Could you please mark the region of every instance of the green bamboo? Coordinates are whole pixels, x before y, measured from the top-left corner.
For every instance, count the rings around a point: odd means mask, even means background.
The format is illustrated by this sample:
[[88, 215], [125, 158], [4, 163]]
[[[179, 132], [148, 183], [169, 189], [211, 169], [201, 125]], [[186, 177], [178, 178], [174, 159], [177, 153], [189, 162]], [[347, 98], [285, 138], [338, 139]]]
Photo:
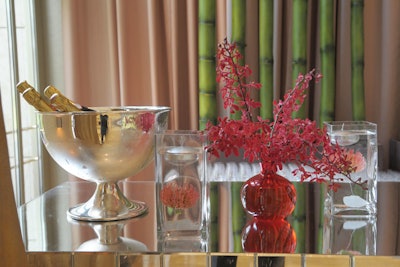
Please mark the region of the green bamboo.
[[[305, 74], [307, 71], [307, 4], [308, 0], [292, 0], [293, 9], [292, 18], [293, 19], [292, 24], [292, 80], [295, 81], [299, 73]], [[305, 118], [307, 114], [307, 100], [299, 110], [293, 114], [294, 117]]]
[[[232, 31], [231, 42], [236, 44], [239, 51], [243, 56], [245, 55], [245, 47], [246, 39], [245, 41], [246, 36], [245, 31], [246, 33], [246, 0], [232, 0]], [[245, 62], [243, 57], [242, 61], [239, 63], [243, 64]]]
[[[292, 0], [293, 7], [292, 14], [292, 80], [295, 81], [299, 73], [305, 74], [307, 71], [307, 4], [308, 0]], [[293, 217], [292, 226], [297, 236], [297, 241], [296, 252], [300, 253], [304, 253], [306, 248], [306, 223], [305, 204], [306, 198], [305, 187], [295, 182], [295, 187], [297, 195], [297, 202], [292, 217]], [[307, 102], [305, 101], [301, 109], [293, 114], [294, 117], [305, 118], [307, 114]]]
[[351, 51], [352, 89], [352, 102], [353, 120], [365, 120], [365, 109], [364, 86], [364, 37], [363, 16], [364, 0], [351, 0]]
[[[232, 0], [232, 31], [231, 42], [236, 44], [237, 48], [243, 57], [239, 64], [243, 65], [245, 61], [245, 42], [246, 34], [245, 36], [246, 24], [246, 0]], [[241, 239], [241, 234], [242, 230], [245, 225], [245, 221], [242, 219], [246, 217], [245, 212], [241, 204], [240, 195], [240, 184], [236, 182], [232, 182], [231, 191], [232, 196], [231, 200], [232, 210], [232, 222], [233, 242], [234, 252], [242, 252]], [[230, 115], [232, 119], [241, 119], [241, 113], [240, 111]]]
[[199, 1], [198, 26], [198, 58], [199, 100], [199, 128], [200, 130], [204, 129], [207, 122], [217, 123], [216, 122], [218, 116], [217, 109], [217, 99], [216, 67], [216, 61], [215, 57], [216, 53], [216, 4], [215, 0], [204, 0]]
[[[335, 69], [335, 36], [334, 32], [335, 28], [334, 23], [334, 0], [320, 0], [319, 7], [319, 11], [320, 15], [319, 19], [320, 23], [320, 47], [321, 71], [325, 77], [321, 81], [320, 117], [319, 119], [320, 127], [322, 127], [324, 122], [334, 120], [336, 76]], [[317, 241], [316, 248], [318, 253], [322, 253], [323, 235], [324, 202], [326, 197], [326, 190], [320, 190], [320, 201], [319, 220], [317, 232]]]
[[[351, 3], [351, 64], [352, 76], [351, 80], [352, 88], [352, 106], [353, 120], [365, 120], [365, 107], [364, 84], [364, 18], [363, 14], [364, 4], [364, 0], [352, 0]], [[365, 233], [362, 229], [354, 232], [352, 236], [352, 241], [356, 250], [361, 250], [365, 249]], [[361, 191], [361, 188], [356, 189]]]
[[[366, 243], [366, 233], [368, 226], [365, 226], [355, 230], [354, 229], [351, 238], [351, 250], [356, 251], [358, 251], [365, 255], [367, 250], [368, 246]], [[363, 196], [365, 191], [366, 190], [357, 185], [352, 184], [351, 186], [353, 194], [357, 196]]]
[[241, 188], [244, 182], [238, 182], [234, 181], [236, 182], [231, 182], [231, 210], [232, 222], [233, 244], [233, 252], [243, 252], [241, 241], [242, 233], [244, 227], [246, 223], [246, 213], [241, 203]]
[[364, 255], [367, 255], [367, 253], [369, 245], [367, 242], [367, 233], [366, 233], [368, 226], [367, 226], [362, 227], [362, 228], [354, 230], [353, 231], [351, 239], [351, 243], [352, 245], [351, 250], [353, 251], [357, 251]]
[[321, 93], [320, 116], [320, 126], [322, 126], [325, 121], [330, 121], [334, 120], [335, 98], [335, 82], [336, 78], [335, 73], [335, 36], [334, 32], [335, 28], [334, 23], [334, 0], [320, 0], [319, 8], [320, 18], [320, 47], [321, 67], [321, 71], [325, 77], [321, 81]]
[[307, 208], [306, 201], [306, 195], [307, 197], [305, 185], [306, 184], [295, 182], [293, 184], [296, 190], [296, 196], [297, 198], [295, 208], [291, 216], [292, 218], [291, 225], [294, 230], [296, 234], [297, 243], [296, 248], [296, 253], [306, 253], [306, 206]]
[[[246, 29], [246, 0], [232, 0], [232, 31], [231, 42], [236, 44], [237, 48], [243, 57], [239, 64], [243, 65], [245, 61], [245, 49], [246, 37], [245, 33]], [[231, 114], [231, 119], [241, 119], [241, 112], [239, 111]]]
[[316, 253], [323, 253], [323, 238], [325, 209], [325, 201], [327, 196], [328, 188], [326, 184], [322, 183], [320, 184], [319, 185], [319, 215], [318, 226], [317, 224], [318, 229], [317, 236]]
[[[217, 103], [217, 92], [218, 88], [216, 80], [216, 57], [216, 4], [215, 0], [203, 0], [198, 2], [198, 57], [199, 109], [199, 129], [203, 130], [208, 122], [215, 124], [218, 116]], [[214, 183], [210, 183], [210, 206], [209, 247], [210, 251], [218, 251], [219, 245], [219, 237], [218, 216], [219, 212], [218, 197], [218, 186]]]
[[260, 101], [261, 105], [260, 112], [260, 116], [264, 119], [273, 119], [273, 113], [272, 115], [273, 107], [273, 46], [273, 25], [274, 27], [273, 18], [273, 14], [274, 0], [260, 0], [259, 3], [259, 79], [262, 86], [260, 90]]

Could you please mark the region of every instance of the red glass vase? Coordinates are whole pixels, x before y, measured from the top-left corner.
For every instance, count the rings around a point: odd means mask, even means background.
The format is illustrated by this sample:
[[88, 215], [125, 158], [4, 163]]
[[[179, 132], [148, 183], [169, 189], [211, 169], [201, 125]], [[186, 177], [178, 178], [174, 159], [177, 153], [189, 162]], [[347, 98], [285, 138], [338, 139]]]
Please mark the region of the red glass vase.
[[266, 218], [272, 219], [273, 218], [279, 218], [284, 219], [293, 212], [296, 201], [296, 189], [290, 181], [276, 173], [260, 173], [247, 180], [242, 187], [241, 194], [241, 199], [243, 207], [249, 214], [255, 217]]
[[296, 235], [290, 224], [285, 219], [266, 219], [255, 217], [247, 223], [242, 234], [242, 246], [245, 252], [272, 253], [294, 253], [296, 246]]
[[241, 191], [241, 199], [244, 209], [253, 217], [245, 226], [242, 233], [242, 247], [245, 252], [276, 253], [291, 253], [295, 251], [296, 243], [296, 235], [289, 223], [285, 219], [294, 211], [296, 200], [296, 191], [294, 185], [288, 180], [277, 173], [267, 172], [262, 172], [247, 180], [243, 185]]

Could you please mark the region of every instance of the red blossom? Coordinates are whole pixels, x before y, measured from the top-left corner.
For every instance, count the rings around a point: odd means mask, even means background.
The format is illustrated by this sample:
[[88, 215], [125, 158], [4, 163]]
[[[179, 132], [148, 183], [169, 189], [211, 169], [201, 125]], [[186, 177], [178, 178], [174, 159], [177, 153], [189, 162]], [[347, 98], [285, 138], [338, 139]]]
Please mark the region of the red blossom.
[[274, 172], [278, 171], [286, 163], [295, 163], [298, 167], [293, 174], [300, 174], [302, 181], [330, 182], [330, 186], [334, 189], [338, 188], [335, 182], [340, 182], [343, 178], [337, 178], [338, 173], [342, 174], [353, 182], [363, 185], [359, 180], [354, 181], [350, 176], [351, 172], [359, 171], [362, 163], [356, 154], [347, 152], [337, 145], [332, 145], [325, 129], [317, 127], [316, 122], [308, 119], [293, 118], [292, 114], [301, 107], [307, 95], [306, 93], [312, 81], [317, 82], [322, 78], [321, 74], [313, 70], [306, 74], [299, 74], [294, 87], [285, 94], [284, 98], [273, 102], [273, 121], [265, 120], [259, 117], [252, 119], [254, 109], [259, 108], [262, 104], [253, 100], [250, 95], [251, 90], [262, 88], [260, 83], [246, 83], [246, 78], [250, 77], [251, 71], [247, 65], [242, 66], [238, 63], [241, 56], [234, 43], [230, 43], [226, 40], [218, 46], [217, 81], [223, 84], [221, 91], [225, 109], [229, 109], [231, 113], [242, 111], [242, 120], [233, 120], [227, 117], [219, 118], [217, 125], [208, 124], [206, 128], [208, 130], [211, 143], [208, 148], [210, 153], [218, 157], [221, 151], [227, 156], [233, 154], [238, 156], [240, 151], [244, 151], [244, 158], [251, 162], [256, 161], [261, 162], [263, 170]]
[[163, 204], [166, 206], [178, 209], [182, 209], [189, 208], [195, 205], [199, 197], [199, 193], [196, 189], [192, 184], [186, 184], [180, 185], [175, 182], [170, 182], [163, 187], [160, 193], [160, 197]]
[[141, 114], [135, 119], [135, 121], [137, 126], [143, 130], [144, 132], [148, 132], [153, 127], [155, 120], [155, 114], [150, 112], [146, 112]]

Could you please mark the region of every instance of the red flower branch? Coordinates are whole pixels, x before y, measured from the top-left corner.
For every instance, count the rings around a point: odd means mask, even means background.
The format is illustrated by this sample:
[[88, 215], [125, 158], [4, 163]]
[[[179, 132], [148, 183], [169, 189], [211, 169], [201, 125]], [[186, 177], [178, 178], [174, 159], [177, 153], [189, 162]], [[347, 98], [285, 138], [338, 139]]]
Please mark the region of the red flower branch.
[[261, 89], [261, 84], [252, 82], [246, 84], [246, 79], [252, 74], [248, 65], [242, 66], [238, 63], [241, 56], [235, 45], [230, 43], [226, 40], [218, 46], [218, 52], [217, 81], [223, 83], [221, 90], [225, 109], [230, 109], [231, 114], [237, 111], [242, 111], [241, 120], [233, 120], [226, 117], [218, 119], [218, 125], [207, 124], [210, 139], [209, 152], [218, 157], [221, 151], [227, 156], [233, 154], [237, 156], [240, 151], [244, 151], [244, 158], [252, 162], [257, 160], [261, 163], [263, 171], [270, 172], [275, 172], [282, 169], [284, 163], [295, 163], [298, 167], [292, 174], [299, 174], [302, 181], [328, 182], [334, 190], [339, 182], [347, 178], [356, 184], [364, 185], [360, 179], [355, 180], [349, 175], [360, 168], [360, 164], [354, 165], [356, 157], [354, 151], [346, 151], [337, 145], [332, 145], [325, 129], [318, 128], [315, 121], [307, 119], [293, 118], [292, 113], [301, 107], [306, 97], [306, 93], [312, 81], [318, 82], [322, 75], [313, 70], [306, 74], [299, 74], [294, 88], [287, 92], [282, 100], [273, 102], [273, 121], [265, 120], [260, 117], [253, 119], [252, 115], [261, 104], [250, 97], [251, 90]]

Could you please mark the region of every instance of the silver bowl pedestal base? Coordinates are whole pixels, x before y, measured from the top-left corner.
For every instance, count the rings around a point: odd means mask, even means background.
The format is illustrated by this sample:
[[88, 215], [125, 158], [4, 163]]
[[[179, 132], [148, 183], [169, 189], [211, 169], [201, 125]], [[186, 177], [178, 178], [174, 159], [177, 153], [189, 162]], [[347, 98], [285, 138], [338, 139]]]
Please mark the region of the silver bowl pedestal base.
[[69, 209], [67, 213], [72, 219], [84, 221], [97, 221], [99, 222], [123, 220], [138, 217], [147, 213], [148, 208], [144, 202], [131, 200], [127, 199], [121, 191], [117, 183], [113, 182], [105, 182], [101, 183], [97, 183], [96, 190], [90, 199], [85, 203], [80, 204]]

